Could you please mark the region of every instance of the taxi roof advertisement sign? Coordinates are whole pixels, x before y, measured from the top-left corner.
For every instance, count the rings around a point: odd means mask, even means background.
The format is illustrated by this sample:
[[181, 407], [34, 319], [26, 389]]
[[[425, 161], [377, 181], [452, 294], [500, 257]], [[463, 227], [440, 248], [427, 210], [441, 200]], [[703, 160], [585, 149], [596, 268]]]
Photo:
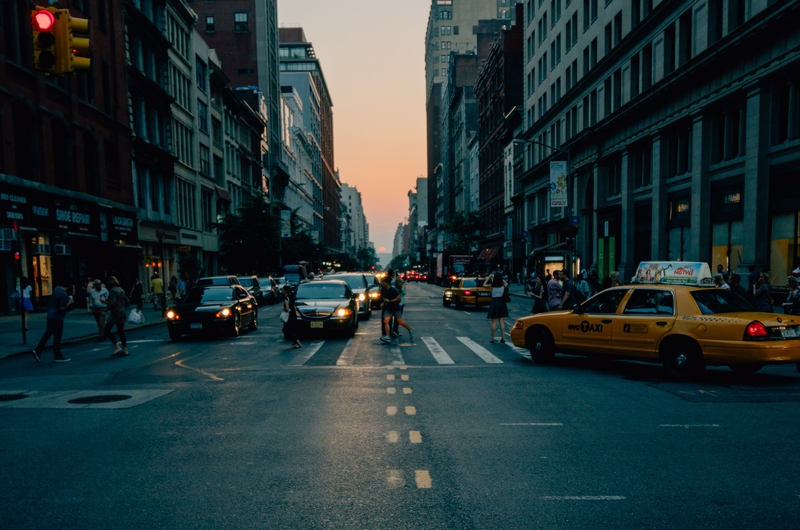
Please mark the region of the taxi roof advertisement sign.
[[706, 285], [713, 285], [712, 277], [710, 268], [707, 263], [697, 262], [641, 262], [633, 279], [633, 283], [648, 284], [653, 284], [657, 283], [668, 284], [693, 285], [699, 286]]

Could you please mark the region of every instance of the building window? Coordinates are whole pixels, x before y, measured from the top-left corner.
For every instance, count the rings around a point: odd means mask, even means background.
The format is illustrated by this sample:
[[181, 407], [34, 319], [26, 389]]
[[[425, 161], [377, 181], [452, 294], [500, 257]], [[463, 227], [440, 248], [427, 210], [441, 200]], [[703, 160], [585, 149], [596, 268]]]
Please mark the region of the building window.
[[641, 70], [641, 88], [642, 92], [648, 90], [652, 85], [653, 70], [652, 55], [652, 44], [650, 42], [642, 48]]
[[679, 27], [678, 56], [678, 65], [681, 66], [688, 62], [692, 56], [692, 10], [688, 9], [679, 19]]
[[635, 98], [639, 93], [640, 80], [639, 79], [640, 74], [639, 63], [639, 55], [635, 55], [631, 58], [630, 65], [630, 93], [631, 99]]
[[196, 83], [198, 89], [205, 93], [206, 91], [206, 80], [208, 76], [207, 67], [206, 63], [202, 61], [198, 56], [196, 59]]
[[235, 12], [234, 15], [234, 32], [245, 32], [249, 31], [248, 26], [248, 12]]
[[664, 75], [667, 76], [675, 70], [675, 41], [676, 35], [675, 24], [673, 23], [665, 29], [663, 41], [664, 43]]
[[667, 179], [683, 175], [690, 171], [691, 167], [691, 122], [683, 122], [664, 134], [665, 144], [665, 166]]
[[590, 68], [594, 68], [596, 66], [598, 58], [598, 45], [597, 38], [594, 38], [590, 44]]
[[215, 32], [215, 17], [213, 16], [206, 16], [205, 21], [206, 27], [206, 31], [209, 32]]
[[744, 98], [738, 98], [728, 101], [722, 105], [710, 116], [711, 126], [711, 163], [718, 163], [736, 158], [744, 155], [746, 125], [745, 121], [746, 105]]
[[452, 18], [452, 11], [447, 10], [444, 10], [440, 11], [439, 16], [440, 20], [451, 20]]
[[209, 147], [201, 143], [199, 146], [200, 168], [200, 174], [207, 177], [210, 177], [210, 151]]
[[651, 170], [652, 160], [652, 144], [649, 140], [637, 144], [630, 148], [628, 160], [629, 168], [635, 190], [647, 186], [652, 185], [652, 174]]
[[202, 227], [203, 232], [213, 232], [213, 225], [216, 221], [214, 217], [213, 207], [214, 205], [214, 192], [203, 188], [201, 190]]

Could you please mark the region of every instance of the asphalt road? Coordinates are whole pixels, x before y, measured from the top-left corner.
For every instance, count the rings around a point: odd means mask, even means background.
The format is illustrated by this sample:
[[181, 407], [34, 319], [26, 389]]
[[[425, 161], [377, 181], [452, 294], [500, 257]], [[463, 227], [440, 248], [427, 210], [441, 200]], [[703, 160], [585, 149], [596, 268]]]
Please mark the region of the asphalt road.
[[[415, 339], [381, 345], [377, 317], [362, 323], [356, 338], [304, 338], [305, 349], [292, 350], [279, 334], [278, 305], [260, 309], [260, 329], [235, 339], [199, 337], [171, 343], [164, 328], [141, 329], [129, 334], [131, 357], [110, 360], [110, 344], [85, 343], [64, 349], [71, 363], [54, 364], [49, 349], [40, 365], [29, 355], [0, 362], [0, 529], [277, 528], [437, 529], [580, 528], [797, 528], [800, 524], [800, 426], [800, 377], [794, 366], [772, 367], [746, 378], [722, 368], [710, 368], [699, 382], [668, 381], [659, 366], [628, 362], [600, 362], [558, 355], [553, 366], [533, 366], [527, 353], [509, 344], [491, 343], [485, 310], [442, 308], [439, 287], [413, 283], [408, 289], [406, 317], [418, 334]], [[513, 298], [509, 323], [529, 310], [529, 301]]]

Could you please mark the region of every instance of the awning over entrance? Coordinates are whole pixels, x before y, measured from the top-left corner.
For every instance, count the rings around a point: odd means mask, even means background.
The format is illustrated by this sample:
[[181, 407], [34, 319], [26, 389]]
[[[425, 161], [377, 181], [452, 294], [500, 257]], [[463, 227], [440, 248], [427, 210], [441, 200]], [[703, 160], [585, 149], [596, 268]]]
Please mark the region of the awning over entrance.
[[501, 248], [499, 245], [494, 247], [488, 247], [480, 251], [477, 257], [477, 261], [490, 261], [497, 255]]
[[216, 187], [216, 192], [219, 199], [219, 200], [227, 202], [232, 202], [231, 196], [227, 190], [221, 187], [217, 186]]
[[566, 242], [561, 242], [542, 246], [535, 249], [531, 252], [529, 256], [533, 256], [548, 251], [561, 251], [566, 250], [566, 246], [567, 246]]

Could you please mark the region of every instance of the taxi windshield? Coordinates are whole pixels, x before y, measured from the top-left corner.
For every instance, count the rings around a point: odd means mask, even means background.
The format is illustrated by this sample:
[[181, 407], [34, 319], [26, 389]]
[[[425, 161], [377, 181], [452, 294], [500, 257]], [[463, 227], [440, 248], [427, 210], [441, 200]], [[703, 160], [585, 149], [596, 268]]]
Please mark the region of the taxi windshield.
[[715, 290], [700, 290], [692, 291], [691, 294], [698, 306], [702, 314], [717, 314], [739, 312], [751, 312], [756, 310], [752, 304], [739, 295], [729, 290], [713, 289]]
[[471, 287], [477, 287], [477, 281], [473, 279], [464, 279], [461, 286], [462, 287], [466, 288]]

